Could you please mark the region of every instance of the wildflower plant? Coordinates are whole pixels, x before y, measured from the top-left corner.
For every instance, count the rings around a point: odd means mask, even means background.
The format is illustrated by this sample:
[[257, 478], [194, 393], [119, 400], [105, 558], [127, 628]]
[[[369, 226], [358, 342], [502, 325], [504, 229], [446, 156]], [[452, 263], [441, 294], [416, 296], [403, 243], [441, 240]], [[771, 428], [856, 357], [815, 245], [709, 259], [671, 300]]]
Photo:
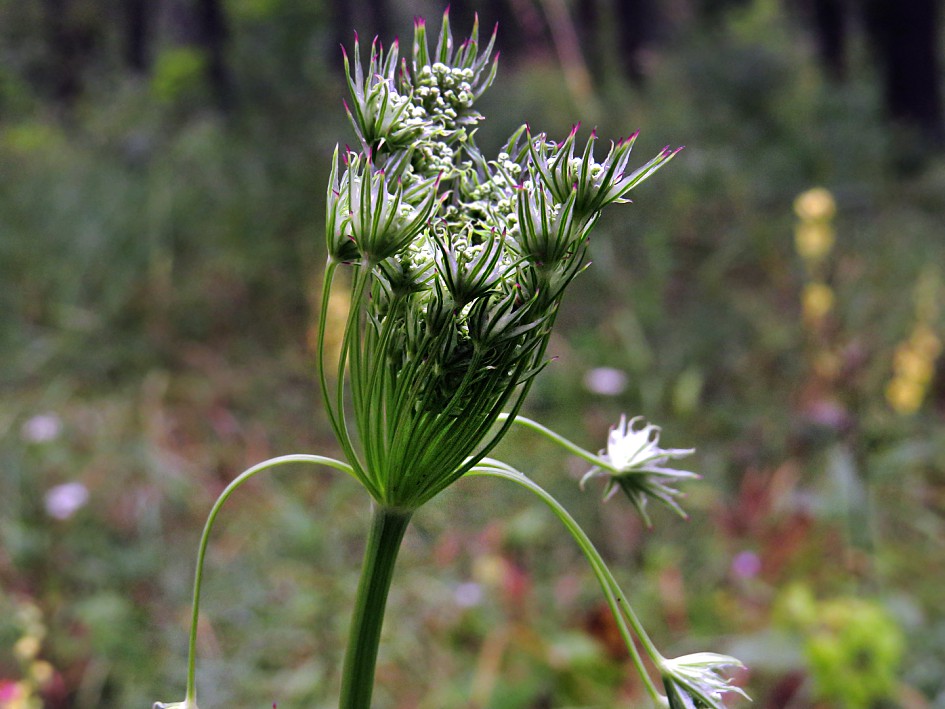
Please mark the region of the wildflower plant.
[[[586, 555], [615, 616], [630, 655], [655, 705], [722, 707], [722, 694], [733, 689], [715, 671], [738, 661], [718, 655], [699, 656], [698, 662], [665, 659], [655, 648], [600, 555], [568, 512], [531, 478], [488, 455], [514, 423], [542, 433], [595, 466], [588, 477], [607, 476], [609, 488], [622, 488], [641, 512], [651, 497], [681, 513], [674, 484], [695, 474], [671, 469], [668, 462], [692, 451], [659, 449], [657, 428], [622, 419], [603, 454], [597, 456], [518, 414], [532, 382], [547, 362], [547, 345], [566, 287], [586, 266], [589, 237], [604, 207], [627, 201], [627, 194], [679, 152], [668, 147], [637, 169], [628, 168], [635, 136], [612, 145], [603, 160], [595, 156], [596, 134], [579, 148], [576, 127], [561, 143], [521, 126], [493, 160], [481, 154], [474, 135], [482, 118], [474, 103], [495, 79], [497, 63], [492, 54], [496, 33], [483, 45], [475, 22], [469, 38], [456, 45], [445, 13], [436, 42], [431, 45], [424, 21], [416, 21], [411, 56], [401, 58], [397, 42], [388, 50], [375, 40], [363, 65], [359, 41], [345, 61], [350, 99], [345, 106], [359, 144], [334, 150], [326, 206], [327, 257], [317, 339], [318, 375], [329, 420], [346, 460], [310, 455], [282, 456], [250, 468], [230, 484], [212, 510], [198, 552], [186, 700], [169, 706], [195, 709], [195, 632], [204, 556], [214, 518], [229, 495], [253, 475], [278, 465], [305, 462], [337, 469], [356, 479], [373, 498], [373, 515], [342, 674], [341, 709], [369, 709], [385, 604], [400, 543], [414, 512], [461, 477], [497, 476], [529, 489], [554, 511]], [[326, 340], [330, 296], [336, 286], [351, 294], [337, 361], [329, 361]], [[637, 649], [638, 641], [667, 691], [661, 694]]]

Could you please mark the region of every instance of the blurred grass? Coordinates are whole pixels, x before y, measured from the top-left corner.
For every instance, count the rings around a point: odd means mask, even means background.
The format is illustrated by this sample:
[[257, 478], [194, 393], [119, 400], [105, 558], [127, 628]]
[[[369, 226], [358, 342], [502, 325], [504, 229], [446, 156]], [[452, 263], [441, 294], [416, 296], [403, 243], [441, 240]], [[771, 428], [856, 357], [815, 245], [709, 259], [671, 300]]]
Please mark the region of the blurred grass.
[[[753, 667], [744, 680], [759, 706], [855, 706], [818, 682], [810, 638], [833, 641], [835, 674], [868, 656], [825, 616], [832, 600], [856, 596], [882, 610], [908, 639], [890, 698], [873, 698], [872, 706], [945, 706], [945, 624], [940, 601], [945, 572], [945, 405], [941, 360], [925, 404], [914, 416], [896, 415], [883, 397], [895, 351], [914, 326], [913, 286], [927, 265], [944, 263], [945, 163], [933, 157], [919, 173], [899, 174], [865, 64], [842, 88], [823, 83], [799, 34], [770, 3], [756, 3], [722, 30], [695, 30], [653, 56], [645, 91], [610, 78], [600, 84], [594, 105], [574, 105], [555, 66], [535, 61], [504, 71], [483, 104], [482, 145], [493, 148], [522, 120], [560, 136], [578, 119], [613, 138], [641, 128], [640, 161], [669, 142], [688, 149], [595, 232], [594, 265], [575, 283], [551, 349], [556, 358], [534, 387], [527, 412], [593, 449], [622, 411], [645, 414], [664, 426], [667, 445], [699, 447], [695, 466], [706, 478], [689, 489], [687, 524], [656, 512], [656, 530], [648, 533], [619, 499], [605, 505], [576, 489], [581, 467], [525, 433], [513, 432], [499, 453], [559, 494], [598, 542], [666, 650], [731, 649]], [[243, 2], [234, 60], [241, 91], [236, 109], [221, 116], [185, 64], [167, 57], [161, 81], [103, 85], [64, 123], [7, 81], [14, 111], [0, 122], [0, 554], [0, 680], [27, 678], [40, 659], [54, 668], [43, 699], [45, 707], [142, 706], [181, 693], [193, 551], [213, 497], [242, 469], [270, 455], [299, 451], [332, 452], [305, 341], [321, 259], [322, 197], [331, 147], [349, 138], [340, 103], [342, 82], [319, 65], [315, 45], [273, 8]], [[602, 707], [642, 700], [586, 568], [545, 511], [489, 481], [462, 481], [417, 516], [395, 579], [379, 670], [378, 707]], [[233, 499], [211, 547], [199, 670], [202, 706], [332, 706], [366, 518], [366, 499], [347, 482], [301, 470], [280, 472]], [[839, 204], [827, 276], [836, 304], [823, 328], [805, 326], [799, 300], [808, 277], [793, 245], [795, 195], [817, 184], [829, 188]], [[89, 502], [63, 520], [50, 516], [45, 495], [67, 481], [87, 488]], [[603, 365], [628, 374], [627, 388], [610, 396], [586, 391], [584, 374]], [[807, 626], [785, 610], [789, 588], [803, 588], [818, 600]], [[14, 651], [24, 636], [39, 642], [33, 655]], [[824, 354], [838, 365], [824, 376]], [[35, 605], [41, 621], [23, 621]]]

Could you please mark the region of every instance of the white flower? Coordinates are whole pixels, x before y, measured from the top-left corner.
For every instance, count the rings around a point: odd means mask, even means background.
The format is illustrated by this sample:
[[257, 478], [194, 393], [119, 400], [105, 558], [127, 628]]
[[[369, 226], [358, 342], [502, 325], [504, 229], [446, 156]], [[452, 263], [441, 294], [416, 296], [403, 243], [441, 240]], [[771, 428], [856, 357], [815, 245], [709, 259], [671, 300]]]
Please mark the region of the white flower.
[[48, 514], [55, 519], [64, 520], [69, 518], [87, 503], [89, 498], [89, 490], [80, 482], [69, 482], [52, 487], [46, 493], [44, 497], [45, 508]]
[[[635, 472], [664, 472], [676, 474], [680, 471], [665, 469], [664, 465], [671, 459], [684, 457], [692, 454], [695, 449], [663, 449], [659, 447], [660, 427], [647, 423], [643, 417], [635, 417], [627, 421], [626, 416], [622, 414], [619, 425], [610, 429], [605, 457], [619, 474]], [[638, 422], [643, 424], [637, 427]]]
[[191, 699], [188, 699], [182, 702], [167, 703], [155, 702], [152, 707], [152, 709], [199, 709], [195, 701]]
[[586, 389], [592, 393], [607, 396], [617, 396], [626, 390], [629, 378], [625, 371], [611, 367], [597, 367], [586, 372], [583, 383]]
[[33, 416], [24, 423], [21, 429], [22, 438], [29, 443], [46, 443], [54, 440], [60, 435], [62, 428], [62, 422], [59, 416], [53, 413], [46, 413]]
[[606, 450], [600, 453], [600, 465], [589, 471], [581, 481], [582, 488], [588, 479], [602, 476], [608, 478], [605, 490], [605, 500], [613, 496], [621, 488], [634, 504], [648, 526], [652, 526], [645, 509], [649, 497], [655, 498], [684, 518], [686, 514], [675, 500], [683, 494], [671, 486], [681, 479], [698, 478], [696, 473], [667, 467], [669, 461], [693, 454], [694, 449], [664, 449], [659, 446], [660, 428], [652, 424], [648, 424], [643, 417], [636, 417], [629, 420], [622, 414], [619, 424], [610, 430]]
[[663, 680], [667, 693], [670, 709], [724, 709], [723, 695], [729, 692], [736, 693], [750, 699], [743, 689], [732, 685], [730, 680], [722, 677], [718, 672], [724, 668], [729, 667], [741, 668], [745, 665], [733, 657], [714, 653], [702, 652], [662, 661]]

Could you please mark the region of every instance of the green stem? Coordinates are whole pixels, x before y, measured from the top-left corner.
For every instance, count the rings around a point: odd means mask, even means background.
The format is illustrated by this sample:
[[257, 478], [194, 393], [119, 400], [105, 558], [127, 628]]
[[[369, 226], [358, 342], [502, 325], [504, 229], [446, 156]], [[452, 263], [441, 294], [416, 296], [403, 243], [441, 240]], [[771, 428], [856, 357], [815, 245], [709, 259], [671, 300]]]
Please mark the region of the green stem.
[[251, 467], [239, 475], [225, 488], [212, 507], [202, 533], [198, 552], [194, 585], [191, 624], [189, 639], [186, 692], [186, 706], [196, 706], [196, 683], [195, 676], [196, 654], [196, 644], [200, 602], [205, 558], [211, 532], [216, 519], [223, 505], [233, 492], [257, 474], [277, 466], [293, 463], [308, 463], [330, 467], [344, 472], [357, 479], [350, 466], [342, 462], [328, 457], [304, 454], [296, 454], [272, 458]]
[[564, 525], [578, 544], [591, 566], [604, 594], [632, 660], [654, 704], [659, 707], [666, 707], [666, 701], [655, 685], [647, 672], [628, 628], [627, 621], [636, 634], [647, 654], [657, 667], [662, 670], [663, 658], [649, 637], [610, 570], [586, 533], [561, 504], [546, 490], [522, 473], [499, 461], [489, 460], [469, 471], [469, 475], [498, 477], [509, 480], [529, 490], [543, 501], [554, 513]]
[[575, 455], [598, 467], [610, 469], [611, 465], [606, 461], [535, 421], [523, 416], [508, 414], [500, 414], [498, 421], [507, 421], [511, 419], [513, 423], [523, 426], [543, 435], [550, 440]]
[[339, 709], [370, 709], [378, 648], [388, 594], [398, 553], [403, 537], [412, 515], [412, 511], [378, 506], [374, 509], [371, 530], [364, 557], [344, 665]]

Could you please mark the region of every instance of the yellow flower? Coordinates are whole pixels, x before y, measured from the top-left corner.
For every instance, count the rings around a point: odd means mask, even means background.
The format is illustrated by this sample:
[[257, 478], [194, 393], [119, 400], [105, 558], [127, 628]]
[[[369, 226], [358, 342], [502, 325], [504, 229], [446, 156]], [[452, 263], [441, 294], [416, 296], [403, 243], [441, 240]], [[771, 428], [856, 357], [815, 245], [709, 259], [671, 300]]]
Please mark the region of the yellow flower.
[[30, 674], [35, 683], [41, 687], [45, 686], [52, 679], [55, 672], [53, 666], [48, 662], [44, 660], [37, 660], [30, 665]]
[[931, 380], [934, 369], [932, 360], [908, 344], [897, 347], [894, 359], [894, 370], [898, 376], [921, 385], [925, 385]]
[[824, 188], [814, 188], [801, 193], [794, 202], [794, 209], [797, 216], [804, 221], [827, 220], [832, 219], [836, 212], [836, 203], [831, 193]]
[[921, 405], [924, 395], [924, 387], [917, 382], [901, 377], [895, 377], [888, 384], [886, 388], [886, 397], [889, 404], [899, 414], [911, 414], [918, 410]]
[[16, 642], [13, 649], [17, 658], [24, 661], [32, 660], [38, 654], [40, 647], [40, 642], [38, 638], [33, 635], [25, 635]]
[[797, 225], [795, 233], [795, 247], [798, 254], [807, 261], [821, 261], [833, 248], [835, 237], [834, 232], [828, 223], [817, 221], [803, 221]]
[[819, 282], [812, 282], [805, 285], [802, 296], [803, 313], [805, 321], [814, 324], [821, 322], [826, 315], [832, 310], [835, 298], [832, 289], [826, 284]]

